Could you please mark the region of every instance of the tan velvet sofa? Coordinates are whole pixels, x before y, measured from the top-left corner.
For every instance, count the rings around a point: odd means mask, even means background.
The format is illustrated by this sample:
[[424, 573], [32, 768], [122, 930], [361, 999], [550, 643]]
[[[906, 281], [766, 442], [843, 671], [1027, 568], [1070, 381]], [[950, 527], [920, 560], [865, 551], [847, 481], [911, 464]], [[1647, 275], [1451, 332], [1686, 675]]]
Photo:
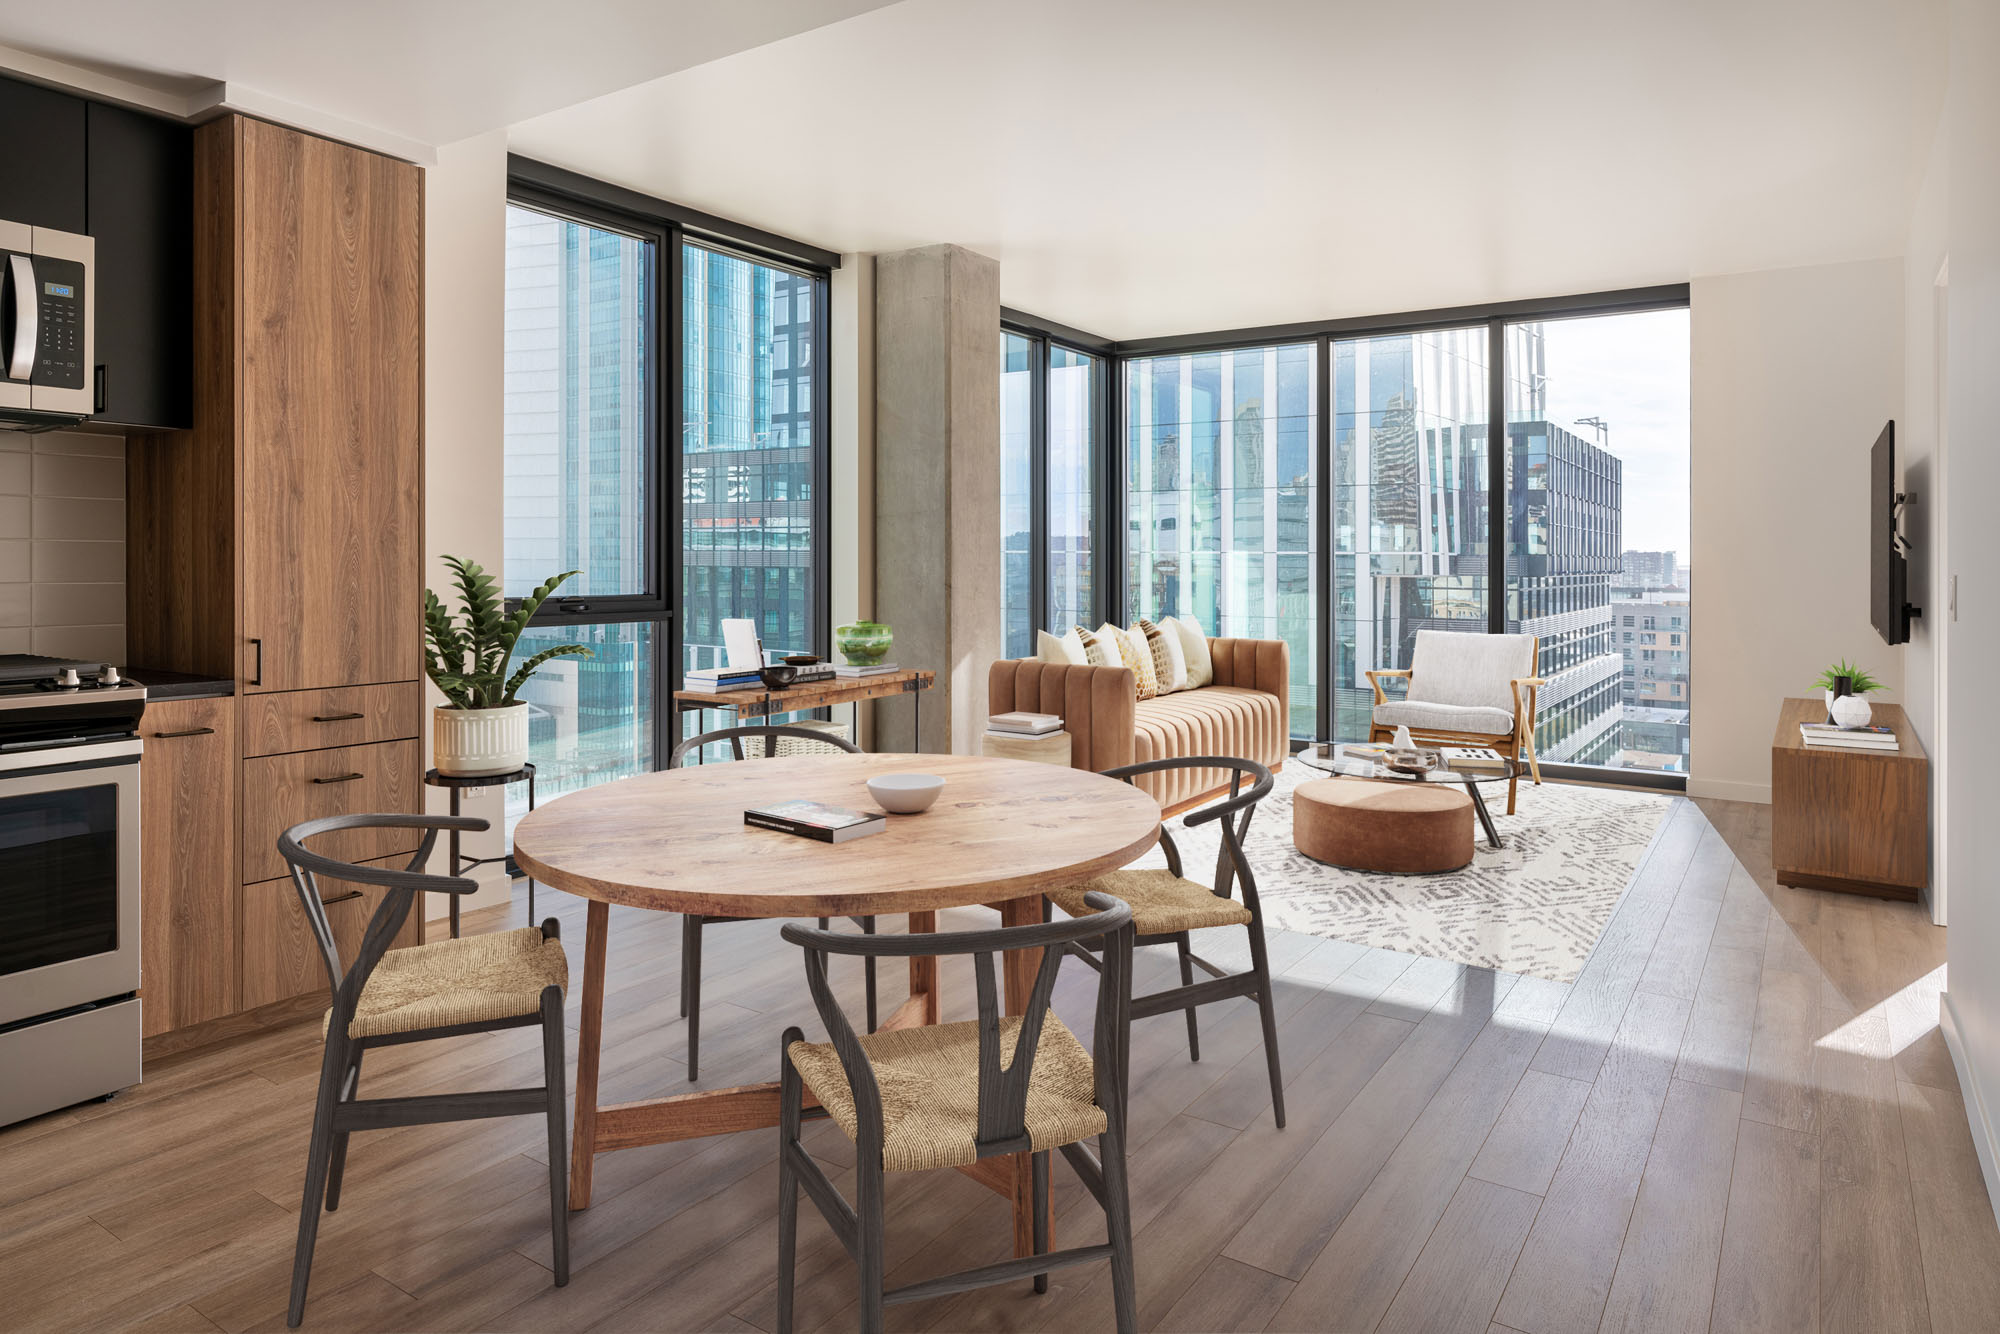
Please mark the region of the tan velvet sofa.
[[[1154, 759], [1209, 754], [1248, 758], [1276, 770], [1289, 754], [1289, 648], [1282, 640], [1209, 638], [1216, 680], [1207, 687], [1136, 701], [1132, 670], [1124, 667], [1060, 665], [1029, 659], [995, 661], [989, 672], [990, 709], [994, 714], [1017, 710], [1060, 715], [1071, 738], [1072, 767], [1099, 771]], [[1142, 776], [1137, 783], [1172, 813], [1226, 789], [1231, 774], [1223, 770], [1187, 769]]]

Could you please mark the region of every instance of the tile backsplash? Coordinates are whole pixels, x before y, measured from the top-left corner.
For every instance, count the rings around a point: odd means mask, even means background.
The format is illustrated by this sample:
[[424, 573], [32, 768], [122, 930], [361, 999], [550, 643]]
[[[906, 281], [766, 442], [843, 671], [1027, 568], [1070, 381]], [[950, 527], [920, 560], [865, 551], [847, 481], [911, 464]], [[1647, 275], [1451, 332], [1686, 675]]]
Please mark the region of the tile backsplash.
[[123, 437], [75, 432], [24, 433], [0, 430], [0, 652], [24, 652], [125, 662], [125, 442]]

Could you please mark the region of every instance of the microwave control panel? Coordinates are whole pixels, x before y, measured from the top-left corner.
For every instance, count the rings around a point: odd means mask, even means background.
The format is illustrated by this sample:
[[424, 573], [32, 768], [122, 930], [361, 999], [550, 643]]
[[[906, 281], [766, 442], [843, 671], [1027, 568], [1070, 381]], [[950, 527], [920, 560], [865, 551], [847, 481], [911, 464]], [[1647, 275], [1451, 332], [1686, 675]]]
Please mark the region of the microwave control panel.
[[38, 255], [34, 262], [39, 313], [39, 333], [31, 384], [61, 388], [82, 388], [86, 383], [85, 313], [86, 309], [85, 266], [79, 262]]

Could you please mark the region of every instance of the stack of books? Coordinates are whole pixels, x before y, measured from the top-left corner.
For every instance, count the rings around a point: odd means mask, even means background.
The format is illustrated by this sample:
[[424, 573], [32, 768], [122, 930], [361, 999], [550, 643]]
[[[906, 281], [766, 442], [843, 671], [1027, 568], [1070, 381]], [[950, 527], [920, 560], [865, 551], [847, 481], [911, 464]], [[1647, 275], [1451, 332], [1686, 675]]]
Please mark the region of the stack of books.
[[761, 688], [762, 683], [757, 671], [751, 668], [718, 668], [693, 669], [686, 672], [685, 685], [686, 690], [716, 693]]
[[1857, 728], [1845, 729], [1830, 723], [1801, 723], [1800, 728], [1802, 741], [1807, 747], [1856, 750], [1894, 753], [1900, 751], [1900, 744], [1892, 728], [1872, 725]]
[[988, 732], [995, 735], [1010, 737], [1046, 735], [1063, 729], [1063, 719], [1057, 715], [1016, 711], [990, 716], [988, 722]]
[[892, 673], [900, 670], [896, 663], [890, 662], [871, 665], [846, 664], [835, 666], [833, 673], [837, 678], [859, 678]]
[[1475, 747], [1442, 747], [1440, 753], [1449, 769], [1464, 773], [1477, 772], [1504, 773], [1506, 769], [1506, 761], [1501, 755], [1490, 749]]
[[837, 669], [833, 664], [823, 662], [797, 666], [792, 686], [801, 686], [835, 679]]

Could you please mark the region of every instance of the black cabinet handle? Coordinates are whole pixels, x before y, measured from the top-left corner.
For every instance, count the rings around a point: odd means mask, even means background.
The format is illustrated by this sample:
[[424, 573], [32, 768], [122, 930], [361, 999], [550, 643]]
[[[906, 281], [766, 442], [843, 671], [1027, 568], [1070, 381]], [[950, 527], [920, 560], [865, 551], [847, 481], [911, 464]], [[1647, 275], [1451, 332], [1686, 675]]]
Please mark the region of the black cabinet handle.
[[363, 777], [362, 773], [355, 772], [327, 777], [318, 777], [311, 780], [313, 784], [320, 785], [340, 783], [357, 780]]
[[320, 900], [322, 907], [331, 906], [363, 897], [363, 891], [354, 890], [328, 898], [324, 898]]
[[568, 614], [583, 613], [588, 613], [590, 609], [588, 602], [572, 601], [561, 602], [561, 610]]
[[108, 410], [108, 368], [104, 363], [95, 366], [94, 379], [94, 403], [93, 412], [101, 414]]
[[245, 683], [248, 685], [261, 685], [263, 656], [262, 649], [262, 640], [258, 638], [252, 638], [248, 641], [255, 646], [255, 667], [252, 675], [252, 679]]
[[313, 716], [312, 721], [316, 723], [328, 723], [360, 719], [366, 715], [361, 712], [349, 712], [329, 715]]
[[213, 734], [216, 730], [211, 727], [198, 727], [183, 730], [164, 732], [156, 732], [152, 735], [158, 739], [170, 739]]

